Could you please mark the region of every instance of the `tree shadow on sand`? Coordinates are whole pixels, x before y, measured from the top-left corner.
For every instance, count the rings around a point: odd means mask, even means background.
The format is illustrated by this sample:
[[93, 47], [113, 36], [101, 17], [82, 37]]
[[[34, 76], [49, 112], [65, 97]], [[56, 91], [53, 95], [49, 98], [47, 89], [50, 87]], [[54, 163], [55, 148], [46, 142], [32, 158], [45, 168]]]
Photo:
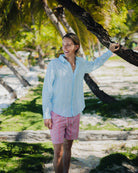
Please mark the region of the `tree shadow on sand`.
[[138, 173], [137, 166], [138, 168], [138, 156], [135, 155], [135, 158], [131, 159], [130, 159], [123, 154], [121, 153], [115, 153], [104, 157], [104, 158], [101, 159], [99, 166], [96, 167], [96, 169], [90, 171], [90, 173]]
[[38, 99], [40, 99], [39, 95], [38, 97], [35, 98], [30, 101], [26, 101], [25, 103], [21, 103], [15, 102], [8, 108], [3, 112], [3, 115], [13, 115], [11, 116], [17, 115], [22, 113], [20, 112], [29, 112], [38, 113], [42, 114], [42, 105], [37, 103], [36, 103]]
[[23, 173], [27, 173], [25, 172], [34, 173], [42, 173], [44, 164], [50, 162], [53, 158], [53, 148], [50, 147], [42, 144], [34, 144], [22, 143], [12, 142], [6, 143], [8, 142], [3, 142], [0, 144], [2, 144], [0, 148], [0, 171], [2, 173], [6, 172], [9, 173], [16, 173], [14, 172]]
[[84, 113], [95, 113], [105, 118], [124, 118], [122, 117], [138, 118], [137, 116], [138, 112], [138, 98], [130, 97], [129, 97], [122, 99], [120, 97], [116, 103], [106, 104], [99, 100], [100, 99], [94, 98], [93, 98], [91, 94], [88, 92], [84, 94], [85, 98], [85, 102], [86, 106], [83, 112]]

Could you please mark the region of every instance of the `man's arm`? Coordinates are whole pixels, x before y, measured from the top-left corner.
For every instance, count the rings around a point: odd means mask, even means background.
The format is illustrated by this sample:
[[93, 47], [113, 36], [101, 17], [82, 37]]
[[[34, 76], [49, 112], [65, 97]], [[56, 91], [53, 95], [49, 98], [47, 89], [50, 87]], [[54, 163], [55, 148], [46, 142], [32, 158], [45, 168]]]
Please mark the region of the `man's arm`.
[[42, 95], [42, 103], [43, 113], [44, 125], [48, 127], [50, 130], [52, 127], [51, 114], [52, 108], [52, 104], [51, 100], [53, 95], [53, 85], [55, 77], [55, 74], [53, 64], [54, 63], [50, 62], [47, 68], [46, 76], [45, 77], [43, 86]]
[[105, 53], [99, 57], [94, 60], [95, 61], [85, 61], [85, 63], [84, 67], [85, 73], [90, 73], [90, 72], [95, 70], [99, 68], [101, 66], [111, 57], [112, 53], [113, 52], [117, 51], [119, 48], [119, 44], [115, 43], [111, 43], [109, 47], [109, 50]]

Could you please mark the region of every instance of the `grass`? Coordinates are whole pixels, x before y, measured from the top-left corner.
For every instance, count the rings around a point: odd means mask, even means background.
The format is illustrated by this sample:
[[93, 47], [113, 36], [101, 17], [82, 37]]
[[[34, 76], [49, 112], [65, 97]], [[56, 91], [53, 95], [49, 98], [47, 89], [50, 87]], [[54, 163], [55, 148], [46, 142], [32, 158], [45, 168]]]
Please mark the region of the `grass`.
[[42, 111], [42, 84], [40, 84], [35, 88], [31, 89], [28, 94], [24, 97], [15, 101], [9, 108], [5, 109], [1, 115], [0, 122], [0, 130], [3, 131], [14, 131], [33, 130], [44, 130], [47, 128], [43, 126]]
[[[102, 170], [102, 173], [106, 173], [113, 172], [111, 173], [127, 172], [131, 172], [131, 169], [134, 169], [135, 166], [135, 169], [138, 165], [138, 156], [134, 155], [132, 159], [127, 157], [126, 157], [124, 153], [115, 153], [108, 155], [101, 159], [99, 166], [96, 167], [96, 169], [90, 171], [90, 173], [101, 173]], [[126, 167], [124, 164], [124, 163], [129, 166], [130, 167]]]
[[109, 130], [116, 131], [120, 130], [120, 128], [115, 126], [115, 125], [108, 123], [100, 124], [102, 123], [97, 123], [96, 125], [92, 125], [90, 124], [84, 125], [83, 122], [80, 121], [80, 129], [83, 130]]
[[3, 173], [26, 173], [26, 172], [31, 173], [41, 173], [43, 172], [44, 164], [51, 162], [51, 161], [53, 158], [53, 148], [51, 143], [45, 143], [31, 144], [25, 143], [9, 142], [1, 142], [0, 145], [0, 172]]
[[[39, 173], [43, 172], [44, 164], [50, 162], [53, 158], [53, 148], [51, 143], [33, 144], [22, 143], [12, 142], [0, 142], [0, 172], [3, 173], [7, 172], [8, 173], [27, 173], [25, 172], [31, 173], [36, 172], [34, 173]], [[25, 97], [18, 99], [8, 108], [4, 110], [0, 117], [0, 131], [12, 131], [35, 130], [46, 130], [43, 124], [42, 113], [42, 82], [35, 88], [31, 89]], [[94, 97], [92, 93], [85, 93], [85, 99], [86, 107], [83, 113], [95, 113], [103, 117], [104, 120], [111, 118], [120, 118], [124, 117], [137, 118], [138, 110], [138, 99], [134, 98], [119, 99], [118, 103], [109, 105], [102, 102]], [[128, 147], [127, 151], [119, 153], [124, 156], [115, 156], [110, 154], [111, 156], [101, 160], [101, 163], [106, 163], [107, 168], [111, 163], [107, 163], [107, 162], [112, 155], [114, 160], [121, 158], [126, 158], [133, 162], [133, 164], [136, 164], [138, 160], [137, 155], [133, 154]], [[103, 125], [99, 123], [95, 126], [88, 125], [88, 127], [82, 127], [86, 130], [101, 130], [105, 129], [112, 130], [119, 130], [118, 128], [110, 124], [106, 123]], [[38, 81], [43, 81], [42, 77]], [[125, 128], [129, 131], [130, 129]], [[125, 114], [124, 112], [125, 109]]]
[[[96, 114], [101, 116], [106, 119], [107, 118], [120, 118], [124, 117], [137, 118], [138, 112], [138, 98], [133, 98], [129, 97], [124, 99], [118, 99], [117, 103], [106, 104], [99, 100], [99, 99], [91, 97], [93, 96], [92, 93], [88, 92], [84, 94], [85, 98], [86, 98], [85, 101], [86, 106], [83, 112], [84, 113], [93, 113], [95, 112]], [[87, 99], [88, 98], [90, 99]]]
[[[42, 90], [43, 82], [42, 84], [43, 79], [39, 77], [40, 84], [35, 88], [30, 89], [30, 90], [26, 96], [16, 100], [10, 107], [4, 110], [0, 117], [0, 130], [3, 131], [13, 131], [34, 130], [46, 130], [47, 128], [43, 125], [42, 110]], [[88, 113], [92, 114], [95, 113], [103, 117], [103, 121], [109, 118], [120, 118], [124, 117], [137, 118], [138, 112], [138, 99], [136, 98], [131, 98], [121, 99], [120, 97], [118, 102], [113, 104], [105, 104], [99, 100], [100, 99], [95, 98], [93, 94], [89, 92], [87, 92], [83, 95], [85, 95], [85, 99], [86, 107], [83, 112], [84, 113]], [[91, 126], [90, 124], [86, 127], [79, 127], [86, 130], [103, 130], [101, 129], [110, 130], [119, 130], [118, 128], [110, 124], [110, 125], [105, 123], [104, 125], [98, 124], [95, 126]], [[132, 129], [127, 129], [130, 130], [134, 130]]]
[[95, 125], [91, 125], [91, 123], [87, 124], [86, 124], [81, 121], [80, 122], [80, 129], [83, 130], [108, 130], [117, 131], [115, 130], [127, 131], [138, 130], [138, 128], [126, 127], [122, 126], [118, 126], [115, 124], [110, 123], [110, 121], [107, 121], [113, 118], [128, 118], [137, 119], [138, 115], [138, 98], [130, 98], [130, 97], [123, 99], [119, 98], [115, 98], [118, 100], [116, 103], [106, 104], [94, 97], [94, 96], [91, 92], [87, 92], [84, 94], [85, 98], [85, 104], [86, 106], [83, 112], [85, 115], [85, 113], [92, 114], [96, 114], [102, 117], [102, 123], [100, 123], [100, 122]]
[[[122, 146], [116, 146], [118, 147], [113, 146], [111, 150], [110, 154], [104, 157], [100, 160], [100, 164], [96, 167], [96, 169], [90, 171], [90, 173], [101, 173], [100, 171], [102, 171], [102, 173], [107, 173], [110, 172], [114, 173], [123, 172], [131, 172], [130, 168], [131, 170], [132, 168], [132, 173], [134, 168], [137, 168], [138, 164], [138, 146], [129, 147], [125, 147], [125, 145], [120, 145]], [[125, 167], [125, 165], [128, 165], [128, 167]]]
[[109, 58], [111, 59], [108, 60], [114, 61], [118, 61], [123, 59], [116, 55]]
[[[103, 172], [101, 173], [106, 173], [110, 172], [114, 173], [123, 172], [128, 172], [135, 171], [132, 169], [137, 168], [138, 164], [138, 146], [126, 147], [125, 144], [120, 144], [122, 145], [113, 145], [110, 149], [109, 147], [108, 152], [106, 151], [109, 155], [108, 155], [104, 157], [100, 160], [100, 164], [96, 167], [96, 169], [90, 171], [90, 173], [100, 173], [101, 170]], [[128, 167], [125, 167], [125, 165], [128, 165]], [[133, 170], [128, 170], [131, 169]]]

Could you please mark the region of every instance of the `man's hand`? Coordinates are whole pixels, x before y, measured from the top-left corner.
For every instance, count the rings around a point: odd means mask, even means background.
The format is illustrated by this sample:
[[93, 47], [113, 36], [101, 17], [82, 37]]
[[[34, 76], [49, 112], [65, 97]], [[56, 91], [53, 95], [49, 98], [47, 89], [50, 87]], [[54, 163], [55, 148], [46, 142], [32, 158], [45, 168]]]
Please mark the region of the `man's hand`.
[[109, 48], [110, 51], [114, 52], [118, 50], [119, 50], [120, 46], [118, 43], [110, 43]]
[[52, 119], [44, 119], [44, 125], [50, 129], [52, 129]]

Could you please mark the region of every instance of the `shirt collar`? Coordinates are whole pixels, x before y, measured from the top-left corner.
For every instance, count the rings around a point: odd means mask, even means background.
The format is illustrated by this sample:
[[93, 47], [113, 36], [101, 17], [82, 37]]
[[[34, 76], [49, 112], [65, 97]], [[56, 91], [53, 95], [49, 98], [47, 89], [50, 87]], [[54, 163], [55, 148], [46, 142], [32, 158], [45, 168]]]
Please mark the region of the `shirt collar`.
[[[64, 54], [61, 54], [59, 57], [60, 61], [64, 62], [63, 63], [68, 61], [64, 58]], [[78, 61], [78, 57], [76, 57], [76, 61]]]
[[61, 54], [59, 57], [60, 61], [64, 62], [63, 63], [67, 61], [64, 57], [64, 54]]

